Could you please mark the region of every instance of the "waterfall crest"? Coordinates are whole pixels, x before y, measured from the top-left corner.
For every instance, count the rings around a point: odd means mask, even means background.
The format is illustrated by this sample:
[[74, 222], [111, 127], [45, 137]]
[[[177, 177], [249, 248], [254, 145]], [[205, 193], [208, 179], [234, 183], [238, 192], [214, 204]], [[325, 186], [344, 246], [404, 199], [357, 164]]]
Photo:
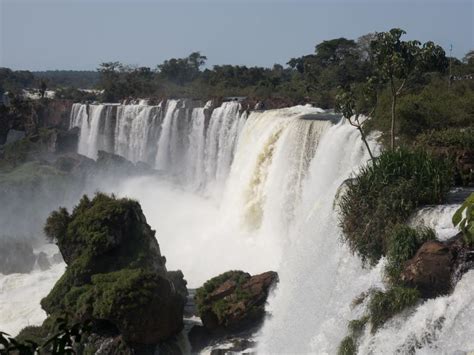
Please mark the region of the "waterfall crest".
[[74, 104], [71, 113], [70, 128], [80, 127], [78, 153], [96, 160], [98, 149], [120, 155], [133, 162], [144, 162], [155, 168], [178, 177], [179, 182], [188, 184], [196, 188], [202, 188], [208, 183], [217, 182], [223, 184], [229, 172], [240, 131], [247, 117], [246, 113], [238, 102], [224, 102], [220, 107], [212, 108], [211, 101], [201, 108], [198, 103], [191, 100], [169, 100], [158, 105], [149, 105], [143, 99], [137, 104], [126, 105], [110, 104]]

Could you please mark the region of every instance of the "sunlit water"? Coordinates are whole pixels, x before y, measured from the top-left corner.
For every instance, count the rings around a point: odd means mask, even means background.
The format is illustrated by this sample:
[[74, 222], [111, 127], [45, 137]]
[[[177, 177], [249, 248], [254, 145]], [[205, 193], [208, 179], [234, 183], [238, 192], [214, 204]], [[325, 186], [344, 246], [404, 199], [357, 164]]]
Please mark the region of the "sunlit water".
[[[105, 184], [106, 191], [138, 199], [149, 223], [154, 228], [169, 270], [182, 269], [190, 287], [197, 287], [211, 277], [231, 269], [240, 269], [253, 273], [271, 270], [279, 271], [280, 283], [270, 298], [267, 310], [270, 316], [257, 336], [257, 351], [264, 354], [291, 353], [334, 354], [342, 338], [347, 335], [347, 322], [364, 314], [364, 304], [351, 309], [351, 300], [372, 287], [383, 288], [383, 259], [374, 269], [363, 268], [359, 259], [343, 244], [333, 200], [341, 184], [368, 160], [368, 155], [356, 130], [335, 115], [318, 116], [323, 110], [306, 106], [246, 114], [237, 102], [226, 103], [212, 111], [186, 100], [171, 100], [156, 106], [140, 105], [74, 105], [70, 126], [81, 127], [79, 152], [95, 158], [98, 148], [120, 154], [133, 161], [143, 161], [163, 171], [164, 175], [132, 178], [112, 186]], [[360, 354], [404, 353], [414, 349], [421, 353], [447, 353], [474, 348], [470, 335], [473, 312], [473, 272], [463, 276], [452, 295], [428, 301], [394, 318], [374, 335], [367, 331], [358, 343]], [[29, 275], [0, 276], [0, 309], [2, 329], [15, 333], [28, 324], [38, 324], [45, 316], [39, 306], [39, 300], [46, 295], [64, 269], [63, 263], [44, 273], [35, 271]], [[456, 206], [443, 206], [423, 210], [413, 217], [413, 224], [426, 224], [435, 228], [440, 239], [446, 239], [456, 232], [449, 219]]]

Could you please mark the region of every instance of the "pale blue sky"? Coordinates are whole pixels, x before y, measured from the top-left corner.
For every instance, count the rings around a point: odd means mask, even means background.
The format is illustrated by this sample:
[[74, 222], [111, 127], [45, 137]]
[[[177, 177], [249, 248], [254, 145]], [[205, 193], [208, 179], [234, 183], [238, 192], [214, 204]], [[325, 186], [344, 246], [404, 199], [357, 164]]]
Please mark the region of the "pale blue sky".
[[388, 30], [393, 27], [401, 27], [408, 32], [407, 38], [416, 39], [423, 41], [432, 40], [449, 50], [449, 45], [453, 43], [453, 55], [461, 57], [470, 49], [474, 48], [473, 39], [474, 27], [473, 0], [418, 1], [360, 0], [312, 0], [265, 0], [157, 1], [131, 0], [126, 1], [98, 0], [0, 0], [1, 24], [0, 65], [17, 69], [41, 70], [52, 69], [94, 69], [103, 61], [120, 61], [124, 63], [154, 67], [169, 57], [183, 57], [194, 51], [200, 51], [208, 57], [208, 65], [221, 64], [233, 64], [270, 66], [276, 63], [284, 64], [292, 57], [313, 53], [315, 44], [327, 39], [340, 37], [355, 38], [368, 32]]

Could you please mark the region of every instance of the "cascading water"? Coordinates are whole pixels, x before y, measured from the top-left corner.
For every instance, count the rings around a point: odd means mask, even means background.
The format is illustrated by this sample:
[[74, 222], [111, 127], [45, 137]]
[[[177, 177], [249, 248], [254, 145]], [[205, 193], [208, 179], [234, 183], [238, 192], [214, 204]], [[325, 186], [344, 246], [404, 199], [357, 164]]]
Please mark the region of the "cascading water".
[[[157, 237], [170, 269], [182, 269], [190, 287], [200, 286], [207, 279], [229, 269], [241, 269], [254, 273], [272, 269], [279, 272], [280, 282], [269, 300], [268, 311], [270, 315], [257, 337], [258, 352], [263, 354], [286, 353], [335, 354], [341, 340], [347, 333], [347, 322], [362, 315], [363, 305], [351, 309], [351, 300], [372, 287], [383, 288], [383, 259], [375, 268], [365, 269], [342, 242], [334, 200], [343, 181], [367, 161], [368, 157], [357, 130], [335, 115], [310, 106], [299, 106], [276, 110], [245, 112], [238, 102], [226, 102], [215, 108], [209, 103], [202, 107], [188, 100], [169, 100], [155, 106], [142, 102], [132, 105], [73, 105], [69, 127], [80, 127], [79, 152], [95, 159], [99, 149], [118, 154], [134, 162], [142, 161], [162, 170], [165, 175], [129, 179], [116, 186], [105, 187], [111, 192], [136, 198], [140, 201], [150, 224], [157, 230]], [[365, 354], [406, 352], [415, 348], [421, 353], [441, 353], [448, 351], [474, 349], [474, 343], [468, 335], [470, 320], [474, 314], [473, 272], [469, 272], [461, 279], [452, 295], [425, 302], [413, 312], [396, 316], [374, 335], [368, 330], [361, 337], [359, 352]], [[413, 219], [412, 224], [422, 223], [434, 226], [439, 236], [444, 238], [454, 231], [449, 218], [455, 207], [445, 206], [421, 210]], [[19, 280], [11, 277], [0, 280], [3, 294], [0, 298], [0, 315], [9, 307], [8, 299], [15, 296], [8, 280], [21, 284]], [[42, 315], [34, 310], [29, 309], [32, 325], [40, 322]], [[14, 321], [7, 330], [13, 333], [19, 331]], [[51, 288], [52, 278], [47, 277], [44, 284]], [[36, 279], [37, 274], [24, 276]]]
[[377, 272], [362, 269], [360, 261], [342, 244], [336, 212], [333, 208], [333, 201], [340, 184], [368, 159], [358, 133], [349, 125], [342, 121], [326, 130], [316, 148], [307, 173], [301, 184], [301, 201], [295, 209], [295, 221], [289, 226], [287, 236], [282, 245], [284, 253], [279, 269], [280, 282], [273, 296], [270, 300], [268, 310], [272, 316], [265, 322], [259, 338], [259, 353], [335, 353], [338, 345], [345, 333], [347, 322], [350, 318], [350, 301], [373, 283], [376, 278]]
[[229, 171], [240, 131], [247, 117], [246, 112], [241, 112], [241, 105], [237, 102], [225, 102], [219, 107], [212, 109], [210, 101], [205, 107], [200, 107], [190, 100], [169, 100], [153, 107], [140, 100], [140, 104], [130, 105], [102, 104], [74, 104], [71, 113], [70, 128], [79, 127], [80, 131], [78, 152], [96, 160], [98, 150], [103, 150], [120, 155], [134, 162], [141, 161], [178, 178], [180, 182], [199, 188], [214, 182], [224, 183]]

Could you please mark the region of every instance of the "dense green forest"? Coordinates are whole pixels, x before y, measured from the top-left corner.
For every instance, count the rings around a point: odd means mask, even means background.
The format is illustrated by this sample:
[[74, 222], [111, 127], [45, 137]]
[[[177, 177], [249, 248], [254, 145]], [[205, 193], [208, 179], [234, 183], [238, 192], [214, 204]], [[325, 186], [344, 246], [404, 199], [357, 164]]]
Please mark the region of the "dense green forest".
[[63, 70], [50, 70], [46, 71], [37, 71], [33, 72], [34, 77], [40, 80], [46, 81], [48, 85], [51, 89], [64, 88], [68, 87], [72, 88], [81, 89], [94, 89], [97, 85], [99, 81], [100, 77], [99, 73], [96, 71], [85, 71]]
[[[206, 67], [207, 57], [199, 52], [195, 52], [184, 58], [171, 58], [153, 68], [132, 66], [117, 62], [102, 63], [96, 71], [66, 71], [62, 70], [37, 72], [15, 71], [5, 68], [0, 68], [0, 92], [6, 91], [15, 92], [24, 88], [39, 88], [44, 81], [49, 89], [60, 90], [59, 98], [85, 99], [73, 89], [95, 89], [104, 90], [104, 94], [96, 99], [103, 101], [116, 101], [128, 97], [188, 97], [206, 99], [210, 97], [245, 96], [260, 98], [283, 97], [298, 101], [312, 102], [323, 108], [334, 107], [337, 91], [342, 87], [366, 82], [367, 78], [376, 76], [377, 67], [373, 44], [377, 38], [377, 33], [370, 33], [355, 40], [343, 38], [338, 38], [324, 41], [316, 45], [314, 53], [289, 59], [286, 65], [276, 64], [270, 68], [233, 65], [216, 65], [211, 68]], [[440, 49], [444, 62], [434, 66], [422, 68], [417, 74], [415, 85], [410, 90], [421, 90], [428, 85], [436, 86], [444, 79], [447, 89], [450, 70], [453, 79], [460, 79], [474, 72], [474, 51], [469, 52], [462, 60], [455, 58], [446, 58], [443, 50], [430, 42], [426, 42]], [[459, 80], [452, 80], [456, 87], [463, 92], [468, 85], [457, 85]]]

